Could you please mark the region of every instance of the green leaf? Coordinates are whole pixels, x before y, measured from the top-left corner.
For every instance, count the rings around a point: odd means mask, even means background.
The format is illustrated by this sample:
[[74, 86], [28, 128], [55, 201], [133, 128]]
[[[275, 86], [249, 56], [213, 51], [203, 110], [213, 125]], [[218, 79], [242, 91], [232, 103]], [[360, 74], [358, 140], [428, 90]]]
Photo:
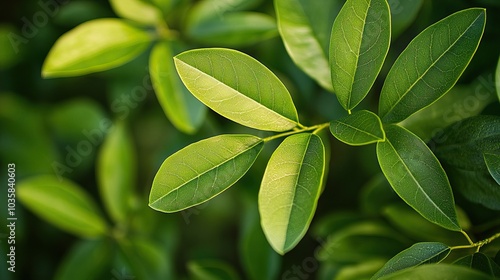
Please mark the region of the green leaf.
[[400, 231], [404, 233], [409, 237], [419, 241], [433, 241], [442, 242], [451, 245], [461, 245], [468, 242], [462, 234], [458, 232], [445, 229], [429, 221], [423, 217], [413, 209], [401, 202], [396, 202], [386, 207], [383, 212], [383, 216], [396, 228]]
[[484, 159], [484, 153], [490, 153], [497, 154], [500, 149], [500, 117], [496, 116], [488, 116], [482, 115], [463, 120], [449, 126], [439, 135], [432, 139], [431, 144], [435, 146], [435, 151], [436, 155], [445, 165], [450, 176], [452, 184], [470, 201], [481, 204], [491, 209], [500, 210], [500, 188], [489, 172]]
[[499, 102], [500, 100], [500, 59], [499, 57], [498, 65], [497, 65], [495, 81], [496, 81], [496, 90]]
[[419, 110], [433, 103], [453, 87], [471, 60], [479, 44], [485, 27], [486, 13], [484, 9], [474, 8], [458, 12], [430, 26], [417, 36], [400, 55], [389, 72], [382, 88], [379, 105], [379, 114], [384, 122], [391, 123], [400, 122]]
[[496, 154], [486, 153], [483, 156], [488, 169], [491, 175], [500, 186], [500, 154]]
[[27, 179], [20, 182], [17, 187], [17, 194], [19, 199], [25, 206], [38, 215], [46, 220], [62, 229], [83, 237], [92, 237], [106, 234], [107, 226], [92, 198], [77, 185], [68, 180], [59, 180], [54, 176], [39, 176]]
[[331, 27], [333, 24], [335, 16], [340, 11], [341, 5], [341, 1], [301, 0], [274, 0], [277, 17], [279, 31], [287, 51], [294, 62], [307, 74], [316, 81], [324, 88], [333, 92], [330, 67], [328, 63], [328, 47], [330, 39]]
[[221, 135], [194, 143], [184, 148], [167, 158], [160, 167], [154, 179], [149, 199], [149, 206], [156, 210], [168, 213], [180, 211], [202, 203], [216, 196], [231, 186], [245, 174], [252, 165], [263, 147], [262, 139], [249, 135]]
[[391, 28], [392, 38], [396, 38], [406, 30], [416, 18], [421, 8], [424, 1], [422, 0], [413, 0], [411, 1], [388, 1], [391, 11]]
[[461, 230], [455, 209], [453, 194], [447, 176], [438, 160], [424, 142], [412, 133], [401, 127], [394, 125], [389, 125], [385, 127], [386, 137], [386, 141], [377, 143], [377, 154], [380, 166], [383, 172], [393, 188], [404, 201], [424, 217], [430, 221], [450, 230], [459, 231]]
[[140, 0], [110, 0], [111, 5], [116, 14], [123, 18], [129, 19], [145, 25], [155, 25], [159, 23], [163, 20], [161, 12], [159, 9], [152, 5]]
[[187, 32], [190, 37], [199, 42], [206, 44], [224, 46], [238, 47], [251, 45], [256, 43], [273, 37], [277, 35], [277, 29], [275, 19], [268, 15], [262, 13], [250, 12], [241, 12], [237, 13], [231, 13], [219, 18], [217, 17], [208, 20], [202, 21], [188, 27]]
[[371, 279], [378, 279], [386, 275], [408, 268], [430, 263], [438, 263], [447, 257], [451, 250], [447, 245], [437, 242], [424, 242], [422, 243], [417, 243], [405, 250], [399, 253], [388, 261]]
[[57, 280], [73, 279], [78, 280], [99, 279], [105, 269], [109, 263], [111, 258], [111, 246], [104, 240], [84, 240], [76, 244], [64, 258], [56, 273], [55, 278]]
[[239, 241], [239, 250], [243, 266], [249, 279], [256, 280], [271, 280], [276, 279], [280, 270], [281, 258], [272, 248], [267, 241], [260, 225], [260, 221], [256, 198], [252, 196], [252, 199], [245, 200], [245, 211], [242, 222], [241, 235]]
[[385, 137], [385, 133], [383, 129], [381, 121], [376, 114], [366, 110], [362, 110], [353, 113], [339, 120], [335, 120], [330, 123], [330, 130], [333, 136], [334, 136], [339, 140], [347, 144], [355, 146], [364, 145], [380, 141], [384, 141]]
[[191, 9], [188, 16], [186, 26], [195, 25], [202, 21], [209, 20], [215, 18], [222, 18], [234, 12], [242, 11], [247, 10], [254, 8], [260, 4], [263, 0], [227, 0], [223, 1], [219, 0], [203, 0], [196, 3]]
[[290, 136], [284, 140], [271, 157], [265, 171], [260, 190], [258, 201], [262, 227], [269, 242], [275, 251], [282, 255], [295, 247], [305, 234], [313, 217], [319, 197], [324, 176], [325, 150], [320, 137], [314, 134], [304, 133]]
[[362, 189], [360, 193], [360, 200], [359, 204], [364, 213], [371, 215], [378, 215], [388, 205], [396, 201], [400, 201], [398, 196], [391, 187], [389, 183], [385, 177], [382, 173], [378, 173], [378, 174], [368, 181]]
[[190, 134], [195, 133], [205, 119], [206, 107], [190, 94], [186, 87], [182, 83], [176, 72], [172, 57], [173, 57], [170, 45], [166, 42], [160, 42], [155, 45], [151, 53], [149, 65], [149, 71], [151, 76], [151, 80], [157, 97], [165, 113], [174, 126], [181, 131]]
[[126, 222], [129, 217], [130, 203], [133, 195], [133, 191], [136, 184], [136, 172], [137, 168], [133, 140], [126, 127], [125, 123], [117, 122], [109, 132], [99, 152], [97, 164], [97, 178], [100, 195], [109, 214], [115, 222]]
[[187, 267], [190, 275], [190, 279], [197, 280], [238, 280], [240, 279], [235, 271], [232, 267], [225, 263], [220, 261], [214, 261], [207, 260], [203, 261], [192, 261], [187, 264]]
[[389, 49], [391, 33], [391, 23], [389, 6], [386, 0], [371, 0], [367, 1], [347, 0], [334, 22], [332, 29], [329, 54], [332, 78], [332, 83], [339, 101], [346, 110], [351, 110], [363, 100], [370, 90], [383, 65], [384, 61]]
[[201, 49], [188, 51], [178, 55], [174, 58], [178, 73], [186, 86], [198, 99], [214, 111], [227, 118], [243, 125], [260, 130], [277, 131], [284, 131], [292, 129], [298, 125], [298, 116], [289, 92], [279, 79], [266, 67], [250, 56], [234, 50], [213, 48], [214, 49]]
[[109, 18], [107, 19], [99, 19], [86, 22], [69, 31], [60, 37], [49, 52], [42, 68], [42, 75], [45, 77], [56, 77], [77, 76], [107, 70], [123, 64], [131, 60], [144, 51], [152, 40], [152, 38], [148, 33], [129, 24], [122, 20]]
[[357, 264], [344, 266], [341, 267], [338, 273], [333, 280], [358, 280], [362, 279], [364, 280], [370, 279], [371, 276], [383, 266], [386, 261], [385, 259], [374, 259], [366, 261]]
[[500, 266], [494, 262], [495, 261], [483, 253], [477, 252], [471, 255], [466, 256], [454, 262], [454, 264], [464, 266], [481, 271], [496, 278], [500, 278]]
[[431, 264], [419, 266], [415, 268], [406, 269], [380, 278], [380, 280], [390, 280], [413, 279], [420, 279], [439, 280], [443, 279], [464, 280], [494, 280], [487, 275], [477, 271], [467, 268], [455, 265], [445, 264]]
[[317, 256], [320, 261], [328, 261], [338, 263], [352, 263], [361, 262], [374, 259], [387, 259], [392, 257], [402, 250], [407, 248], [409, 241], [390, 227], [378, 221], [369, 220], [349, 225], [336, 231], [329, 236], [326, 242], [322, 247]]
[[172, 279], [169, 270], [170, 265], [169, 263], [168, 252], [163, 249], [160, 243], [155, 243], [150, 239], [134, 237], [132, 238], [122, 238], [119, 242], [119, 251], [124, 258], [129, 267], [134, 278], [139, 279]]

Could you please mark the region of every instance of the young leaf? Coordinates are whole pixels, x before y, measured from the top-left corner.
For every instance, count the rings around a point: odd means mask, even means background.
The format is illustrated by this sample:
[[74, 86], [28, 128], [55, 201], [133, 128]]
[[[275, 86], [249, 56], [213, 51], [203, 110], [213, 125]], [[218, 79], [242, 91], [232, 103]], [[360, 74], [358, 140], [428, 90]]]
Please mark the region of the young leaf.
[[221, 135], [194, 143], [184, 148], [167, 158], [160, 167], [154, 179], [149, 199], [149, 206], [156, 210], [167, 213], [180, 211], [195, 205], [200, 204], [216, 196], [231, 186], [245, 174], [252, 165], [263, 147], [262, 139], [249, 135]]
[[347, 144], [355, 146], [362, 145], [366, 145], [371, 143], [375, 143], [379, 141], [384, 141], [385, 135], [381, 121], [377, 115], [369, 111], [363, 110], [352, 113], [343, 119], [331, 121], [330, 130], [333, 136], [334, 136], [339, 140]]
[[101, 216], [97, 207], [93, 199], [78, 186], [69, 180], [60, 180], [56, 177], [47, 175], [27, 179], [18, 184], [17, 189], [18, 199], [28, 208], [36, 214], [62, 229], [83, 237], [92, 237], [106, 234], [107, 226], [105, 221]]
[[386, 79], [381, 92], [379, 107], [379, 114], [384, 122], [391, 123], [400, 122], [419, 110], [431, 104], [442, 96], [453, 87], [471, 60], [478, 46], [485, 27], [486, 13], [484, 9], [474, 8], [458, 12], [430, 26], [417, 36], [400, 55], [389, 72]]
[[85, 240], [80, 242], [72, 248], [70, 252], [63, 260], [56, 273], [55, 279], [58, 280], [73, 279], [78, 280], [99, 279], [103, 271], [107, 266], [111, 257], [111, 246], [107, 242], [107, 240]]
[[483, 253], [477, 252], [471, 255], [466, 256], [454, 262], [454, 264], [469, 267], [483, 272], [496, 278], [500, 278], [500, 266], [494, 262], [495, 261]]
[[307, 133], [291, 135], [283, 141], [273, 154], [270, 159], [263, 177], [258, 199], [262, 227], [269, 242], [275, 251], [282, 255], [295, 247], [305, 234], [314, 214], [324, 178], [325, 153], [323, 143], [318, 135]]
[[496, 182], [500, 185], [500, 156], [499, 154], [485, 153], [483, 156], [489, 172]]
[[152, 38], [147, 32], [132, 26], [121, 19], [99, 19], [86, 22], [76, 27], [60, 37], [49, 52], [42, 68], [42, 75], [45, 77], [54, 77], [77, 76], [107, 70], [123, 64], [134, 58], [144, 51], [152, 40]]
[[450, 230], [456, 231], [460, 231], [461, 227], [459, 226], [455, 209], [453, 194], [446, 174], [438, 161], [432, 152], [421, 139], [405, 129], [395, 125], [389, 125], [385, 127], [386, 138], [385, 142], [377, 142], [377, 155], [379, 163], [383, 172], [393, 188], [404, 201], [428, 220]]
[[101, 197], [110, 216], [117, 222], [125, 222], [129, 217], [129, 204], [133, 194], [133, 189], [136, 183], [136, 161], [134, 148], [132, 139], [123, 122], [118, 122], [110, 131], [105, 140], [98, 155], [97, 168], [97, 178]]
[[186, 86], [200, 101], [221, 115], [240, 124], [256, 129], [281, 132], [292, 129], [298, 125], [298, 116], [289, 92], [279, 79], [266, 67], [250, 56], [234, 50], [213, 48], [193, 50], [182, 53], [174, 58], [178, 73]]
[[226, 15], [199, 22], [197, 24], [189, 26], [187, 30], [189, 36], [200, 43], [215, 45], [238, 47], [250, 45], [263, 40], [271, 38], [277, 35], [277, 27], [274, 19], [268, 15], [262, 13], [248, 12], [240, 12], [238, 13], [231, 13]]
[[277, 17], [279, 31], [287, 51], [290, 56], [298, 67], [315, 80], [324, 88], [330, 91], [333, 91], [330, 68], [328, 62], [328, 48], [331, 29], [335, 16], [341, 8], [341, 1], [301, 0], [274, 0]]
[[376, 259], [386, 259], [390, 258], [408, 246], [408, 240], [388, 226], [378, 221], [362, 221], [358, 223], [349, 225], [331, 234], [328, 238], [327, 242], [323, 245], [321, 250], [318, 255], [318, 259], [322, 261], [329, 261], [337, 263], [353, 263]]
[[405, 250], [399, 253], [388, 261], [371, 279], [374, 280], [390, 274], [400, 270], [429, 263], [437, 263], [446, 258], [449, 254], [451, 250], [447, 245], [437, 242], [425, 242], [421, 243], [417, 243]]
[[352, 0], [347, 0], [334, 22], [330, 40], [330, 62], [332, 78], [332, 83], [340, 103], [347, 110], [351, 110], [363, 100], [370, 90], [381, 69], [389, 49], [391, 34], [390, 8], [386, 0], [370, 0], [366, 1]]
[[128, 19], [147, 25], [155, 25], [159, 23], [163, 20], [161, 12], [159, 9], [152, 5], [140, 0], [110, 0], [110, 3], [115, 13], [121, 17]]
[[390, 280], [413, 279], [442, 279], [465, 280], [493, 280], [490, 276], [472, 269], [455, 265], [445, 264], [430, 264], [426, 265], [419, 266], [415, 268], [411, 268], [396, 272], [378, 279], [383, 280]]
[[183, 132], [191, 134], [195, 132], [203, 122], [206, 111], [206, 107], [195, 98], [193, 97], [182, 83], [176, 72], [172, 57], [173, 57], [170, 45], [166, 42], [160, 42], [155, 45], [151, 53], [149, 65], [149, 70], [151, 77], [151, 81], [158, 99], [166, 115], [175, 127]]

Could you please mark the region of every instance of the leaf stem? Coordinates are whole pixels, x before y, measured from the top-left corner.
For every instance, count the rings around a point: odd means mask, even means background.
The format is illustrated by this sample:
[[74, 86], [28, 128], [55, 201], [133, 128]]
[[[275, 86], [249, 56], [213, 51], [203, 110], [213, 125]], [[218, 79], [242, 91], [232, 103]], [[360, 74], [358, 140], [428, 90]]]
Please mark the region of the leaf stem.
[[473, 245], [474, 243], [467, 233], [463, 230], [459, 231], [463, 234], [468, 241], [470, 245]]
[[276, 139], [296, 134], [303, 133], [301, 132], [313, 131], [313, 133], [316, 133], [329, 126], [329, 123], [322, 123], [324, 124], [313, 125], [315, 126], [306, 127], [302, 125], [299, 124], [299, 128], [295, 128], [294, 130], [274, 135], [263, 139], [264, 142], [268, 142], [273, 140]]
[[469, 240], [470, 244], [468, 245], [462, 245], [450, 247], [451, 250], [462, 249], [469, 249], [476, 248], [476, 253], [477, 251], [478, 253], [482, 246], [486, 245], [492, 242], [496, 239], [500, 238], [500, 232], [495, 234], [490, 237], [480, 241], [474, 243], [470, 238], [465, 231], [461, 231], [464, 235]]

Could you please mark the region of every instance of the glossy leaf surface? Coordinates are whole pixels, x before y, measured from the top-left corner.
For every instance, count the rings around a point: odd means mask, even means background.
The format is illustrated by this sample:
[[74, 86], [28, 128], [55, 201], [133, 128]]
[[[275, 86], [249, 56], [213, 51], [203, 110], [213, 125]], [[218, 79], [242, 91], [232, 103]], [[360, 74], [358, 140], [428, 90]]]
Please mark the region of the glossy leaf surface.
[[133, 140], [126, 127], [125, 123], [119, 121], [108, 133], [99, 153], [97, 164], [97, 178], [99, 185], [100, 195], [109, 214], [115, 222], [125, 222], [129, 215], [130, 203], [136, 183], [136, 173], [137, 167]]
[[484, 155], [484, 159], [486, 163], [488, 170], [491, 175], [500, 186], [500, 156], [499, 154], [485, 153]]
[[335, 15], [340, 11], [341, 5], [341, 1], [302, 0], [276, 0], [275, 3], [279, 31], [288, 53], [295, 63], [307, 74], [316, 81], [324, 88], [333, 92], [329, 62], [328, 47], [330, 39], [331, 27], [333, 23]]
[[379, 107], [379, 114], [384, 122], [391, 123], [400, 122], [419, 110], [433, 103], [453, 87], [471, 60], [478, 46], [485, 27], [486, 13], [484, 9], [474, 8], [458, 12], [430, 26], [417, 36], [398, 57], [387, 76], [381, 92]]
[[253, 58], [238, 51], [226, 49], [199, 49], [185, 52], [174, 58], [178, 73], [186, 86], [200, 101], [221, 115], [240, 124], [256, 129], [272, 131], [285, 131], [297, 127], [298, 119], [297, 113], [289, 92], [282, 83], [269, 69]]
[[363, 100], [370, 90], [381, 69], [389, 49], [391, 34], [391, 25], [389, 5], [386, 0], [371, 0], [367, 1], [347, 0], [334, 22], [331, 35], [329, 55], [332, 77], [332, 83], [339, 101], [346, 110], [351, 110]]
[[366, 110], [362, 110], [353, 113], [342, 119], [332, 121], [330, 125], [330, 130], [333, 136], [334, 136], [339, 140], [347, 144], [356, 146], [359, 145], [364, 145], [385, 140], [385, 133], [383, 129], [381, 121], [376, 114]]
[[42, 75], [45, 77], [54, 77], [77, 76], [107, 70], [116, 67], [129, 61], [145, 51], [152, 39], [148, 33], [129, 24], [122, 20], [109, 18], [107, 19], [99, 19], [86, 22], [69, 31], [60, 37], [49, 52], [42, 68]]
[[440, 262], [442, 260], [447, 257], [451, 250], [447, 245], [437, 242], [426, 242], [415, 244], [409, 248], [399, 253], [388, 261], [371, 279], [378, 279], [386, 275], [388, 275], [397, 271], [412, 267], [418, 266], [423, 264]]
[[220, 135], [194, 143], [184, 148], [167, 158], [160, 167], [154, 179], [149, 199], [149, 204], [153, 209], [164, 212], [176, 212], [207, 201], [227, 189], [242, 177], [252, 165], [263, 147], [263, 141], [259, 138], [249, 135]]
[[390, 280], [413, 279], [442, 279], [465, 280], [494, 280], [490, 276], [472, 269], [459, 266], [455, 265], [445, 264], [431, 264], [427, 265], [423, 265], [415, 268], [406, 269], [383, 277], [379, 280]]
[[379, 163], [383, 172], [393, 188], [404, 201], [428, 220], [450, 230], [460, 231], [461, 229], [458, 223], [453, 194], [447, 176], [438, 160], [424, 142], [412, 133], [401, 127], [394, 125], [385, 126], [386, 137], [386, 141], [377, 143], [377, 155]]
[[19, 199], [25, 206], [36, 214], [53, 224], [67, 231], [83, 237], [93, 237], [106, 234], [107, 226], [92, 198], [78, 186], [68, 180], [60, 180], [54, 176], [41, 176], [24, 180], [17, 185], [17, 194]]
[[190, 94], [190, 93], [182, 83], [175, 70], [171, 46], [165, 42], [161, 42], [156, 44], [151, 53], [149, 65], [149, 69], [151, 77], [151, 81], [155, 91], [157, 98], [165, 113], [175, 127], [183, 132], [191, 134], [195, 132], [203, 122], [206, 111], [206, 107]]
[[500, 278], [500, 266], [492, 259], [486, 255], [479, 252], [477, 252], [471, 255], [466, 256], [454, 262], [455, 264], [472, 268], [483, 272], [496, 278]]
[[283, 254], [292, 249], [304, 237], [314, 214], [324, 178], [325, 150], [320, 137], [314, 134], [304, 133], [290, 136], [284, 140], [271, 157], [265, 171], [260, 190], [258, 203], [262, 227], [269, 242], [276, 252]]

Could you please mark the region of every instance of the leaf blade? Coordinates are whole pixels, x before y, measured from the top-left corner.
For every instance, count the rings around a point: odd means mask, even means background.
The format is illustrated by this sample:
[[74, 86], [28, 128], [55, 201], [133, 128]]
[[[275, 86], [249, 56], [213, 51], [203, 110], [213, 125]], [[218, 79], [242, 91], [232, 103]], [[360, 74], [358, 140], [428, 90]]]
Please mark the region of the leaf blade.
[[[298, 123], [297, 113], [289, 92], [277, 77], [268, 69], [254, 58], [237, 51], [225, 49], [200, 49], [184, 52], [174, 58], [177, 70], [183, 82], [193, 95], [210, 108], [221, 115], [242, 125], [261, 130], [276, 131], [285, 131], [296, 127]], [[219, 66], [214, 69], [214, 65]]]
[[290, 136], [284, 140], [272, 155], [266, 168], [259, 193], [258, 201], [261, 218], [261, 224], [267, 239], [275, 251], [282, 255], [292, 249], [300, 240], [305, 235], [314, 214], [324, 178], [325, 157], [323, 144], [320, 138], [314, 134], [304, 133]]
[[152, 5], [142, 1], [138, 0], [110, 0], [110, 3], [115, 13], [121, 17], [132, 20], [139, 23], [147, 25], [154, 25], [158, 23], [162, 20], [162, 15], [160, 10], [156, 7]]
[[471, 60], [478, 46], [484, 31], [486, 15], [484, 9], [473, 8], [458, 12], [430, 26], [412, 40], [396, 61], [389, 72], [382, 88], [379, 105], [379, 114], [384, 122], [395, 123], [402, 121], [414, 113], [428, 106], [441, 97], [453, 87]]
[[[200, 204], [223, 192], [241, 178], [249, 169], [262, 149], [263, 145], [262, 139], [249, 135], [221, 135], [194, 143], [184, 148], [167, 158], [159, 169], [154, 179], [149, 198], [150, 208], [167, 213], [180, 211], [192, 206]], [[202, 194], [200, 188], [210, 188], [204, 189]]]
[[492, 280], [492, 278], [487, 275], [472, 269], [448, 264], [431, 264], [419, 266], [415, 268], [406, 269], [380, 278], [382, 280], [414, 279], [443, 279], [466, 280], [474, 279], [475, 280]]
[[349, 115], [346, 117], [339, 120], [335, 120], [330, 123], [330, 130], [333, 136], [334, 136], [339, 140], [347, 144], [356, 146], [363, 145], [385, 140], [385, 133], [382, 126], [382, 122], [377, 115], [369, 111], [361, 110]]
[[107, 18], [109, 19], [98, 19], [86, 22], [69, 31], [60, 37], [51, 49], [44, 62], [42, 69], [42, 75], [45, 77], [62, 77], [77, 76], [107, 70], [118, 66], [125, 63], [134, 58], [144, 51], [148, 46], [152, 39], [146, 32], [128, 24], [124, 20]]
[[390, 9], [386, 0], [375, 0], [363, 1], [347, 0], [334, 22], [331, 37], [329, 55], [332, 78], [332, 82], [339, 101], [346, 110], [351, 110], [366, 97], [381, 69], [389, 49], [391, 33]]
[[97, 207], [95, 203], [89, 195], [83, 191], [80, 187], [68, 180], [64, 180], [60, 181], [57, 177], [48, 175], [35, 177], [22, 181], [17, 187], [17, 193], [20, 200], [25, 206], [41, 217], [62, 229], [77, 235], [85, 237], [93, 237], [103, 235], [107, 232], [107, 226], [104, 220], [100, 215]]
[[377, 156], [383, 172], [393, 188], [404, 201], [428, 220], [450, 230], [457, 231], [461, 230], [455, 209], [453, 195], [449, 181], [440, 163], [425, 143], [412, 133], [401, 127], [394, 125], [389, 125], [385, 127], [386, 137], [386, 141], [377, 143]]
[[175, 66], [172, 57], [173, 57], [170, 45], [166, 42], [160, 42], [155, 45], [151, 53], [150, 58], [149, 69], [151, 77], [151, 81], [156, 95], [161, 106], [166, 115], [175, 127], [183, 132], [190, 134], [194, 133], [199, 128], [203, 121], [206, 113], [206, 107], [189, 93], [187, 89], [182, 83], [175, 70]]
[[483, 156], [489, 172], [496, 182], [500, 185], [500, 154], [484, 153]]
[[[333, 21], [333, 17], [340, 9], [341, 4], [337, 1], [329, 1], [326, 3], [322, 1], [286, 0], [275, 0], [275, 6], [277, 17], [279, 31], [286, 49], [293, 61], [306, 73], [325, 89], [333, 91], [330, 68], [328, 62], [328, 47], [331, 28]], [[320, 17], [325, 23], [329, 23], [328, 33], [317, 27], [314, 19]]]
[[371, 279], [374, 280], [403, 269], [417, 266], [428, 263], [435, 263], [439, 262], [447, 257], [451, 250], [447, 245], [437, 242], [424, 242], [420, 243], [417, 243], [405, 250], [399, 253], [388, 261]]

